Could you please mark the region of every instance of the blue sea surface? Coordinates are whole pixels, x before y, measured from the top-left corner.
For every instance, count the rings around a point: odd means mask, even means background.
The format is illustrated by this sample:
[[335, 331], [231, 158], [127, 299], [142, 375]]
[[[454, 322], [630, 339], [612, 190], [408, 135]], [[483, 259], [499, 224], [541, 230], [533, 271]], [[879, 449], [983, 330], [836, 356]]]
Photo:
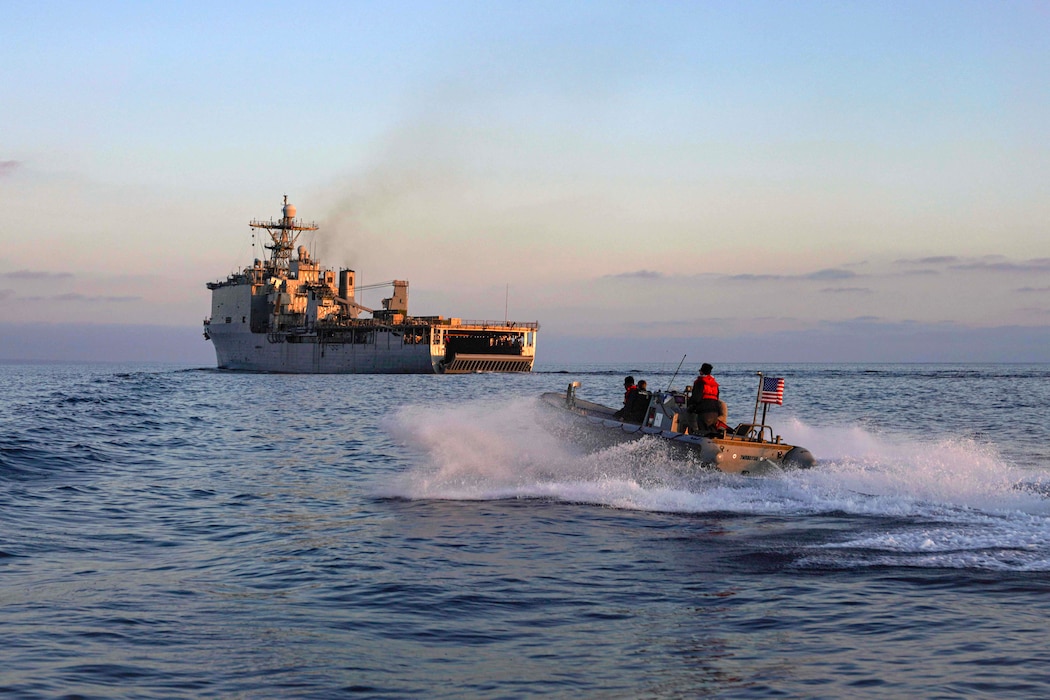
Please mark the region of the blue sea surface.
[[[626, 372], [658, 388], [671, 385], [673, 365], [547, 367], [526, 375], [410, 376], [304, 376], [231, 373], [197, 367], [0, 364], [5, 391], [0, 424], [0, 693], [3, 698], [487, 698], [1050, 697], [1050, 365], [724, 365], [714, 368], [734, 424], [752, 419], [759, 371], [785, 378], [785, 405], [771, 407], [768, 419], [786, 442], [807, 446], [821, 463], [814, 469], [753, 478], [695, 471], [652, 438], [601, 447], [560, 427], [537, 397], [578, 379], [582, 398], [618, 406]], [[678, 389], [692, 381], [694, 366], [673, 379]]]

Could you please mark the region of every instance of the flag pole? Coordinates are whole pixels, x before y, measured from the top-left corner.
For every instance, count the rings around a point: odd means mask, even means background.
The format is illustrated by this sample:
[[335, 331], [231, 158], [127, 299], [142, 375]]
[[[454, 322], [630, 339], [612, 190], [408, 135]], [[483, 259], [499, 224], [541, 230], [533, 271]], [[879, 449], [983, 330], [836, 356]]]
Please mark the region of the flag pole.
[[[753, 419], [752, 423], [754, 424], [757, 420], [757, 415], [759, 403], [761, 395], [762, 387], [762, 382], [763, 372], [756, 372], [759, 378], [758, 387], [758, 391], [756, 395], [756, 399], [754, 412]], [[764, 417], [763, 422], [764, 424]]]

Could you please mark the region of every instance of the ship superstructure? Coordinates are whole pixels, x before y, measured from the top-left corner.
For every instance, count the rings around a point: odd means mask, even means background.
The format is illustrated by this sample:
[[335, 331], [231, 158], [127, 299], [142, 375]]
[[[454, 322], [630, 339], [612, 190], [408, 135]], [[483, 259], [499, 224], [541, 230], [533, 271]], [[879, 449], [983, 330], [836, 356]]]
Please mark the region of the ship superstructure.
[[[330, 270], [312, 258], [306, 246], [295, 247], [302, 232], [318, 230], [317, 224], [301, 221], [285, 195], [281, 219], [251, 220], [250, 227], [268, 233], [270, 258], [259, 260], [224, 280], [206, 284], [212, 293], [211, 317], [204, 320], [204, 336], [214, 344], [219, 369], [298, 373], [430, 373], [529, 372], [533, 365], [539, 326], [538, 322], [474, 321], [440, 316], [410, 317], [408, 310], [408, 281], [398, 280], [357, 288], [354, 269]], [[392, 286], [392, 296], [381, 301], [382, 309], [369, 309], [356, 300], [357, 291]]]

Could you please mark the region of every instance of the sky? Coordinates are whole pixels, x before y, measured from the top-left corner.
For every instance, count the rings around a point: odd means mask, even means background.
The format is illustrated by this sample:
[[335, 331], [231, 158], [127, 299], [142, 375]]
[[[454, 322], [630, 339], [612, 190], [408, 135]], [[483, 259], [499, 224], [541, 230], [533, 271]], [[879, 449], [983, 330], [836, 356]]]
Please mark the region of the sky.
[[207, 282], [222, 279], [264, 254], [247, 221], [279, 216], [283, 195], [321, 229], [300, 239], [328, 266], [354, 268], [360, 285], [407, 278], [412, 314], [539, 321], [538, 367], [545, 363], [677, 361], [682, 355], [713, 362], [1050, 362], [1050, 1], [710, 2], [64, 2], [0, 0], [8, 34], [0, 45], [0, 359], [215, 362], [200, 325], [211, 309]]

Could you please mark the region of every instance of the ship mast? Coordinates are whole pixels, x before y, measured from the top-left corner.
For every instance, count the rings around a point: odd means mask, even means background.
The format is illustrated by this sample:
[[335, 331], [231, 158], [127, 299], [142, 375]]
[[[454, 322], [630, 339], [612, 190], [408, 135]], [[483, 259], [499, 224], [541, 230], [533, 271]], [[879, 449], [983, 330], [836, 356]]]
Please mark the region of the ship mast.
[[274, 268], [288, 270], [292, 252], [301, 232], [318, 230], [316, 223], [303, 221], [296, 218], [296, 209], [293, 205], [288, 203], [288, 197], [284, 194], [284, 202], [281, 219], [264, 221], [255, 219], [250, 221], [250, 227], [265, 229], [271, 237], [272, 245], [264, 245], [271, 253], [270, 263]]

